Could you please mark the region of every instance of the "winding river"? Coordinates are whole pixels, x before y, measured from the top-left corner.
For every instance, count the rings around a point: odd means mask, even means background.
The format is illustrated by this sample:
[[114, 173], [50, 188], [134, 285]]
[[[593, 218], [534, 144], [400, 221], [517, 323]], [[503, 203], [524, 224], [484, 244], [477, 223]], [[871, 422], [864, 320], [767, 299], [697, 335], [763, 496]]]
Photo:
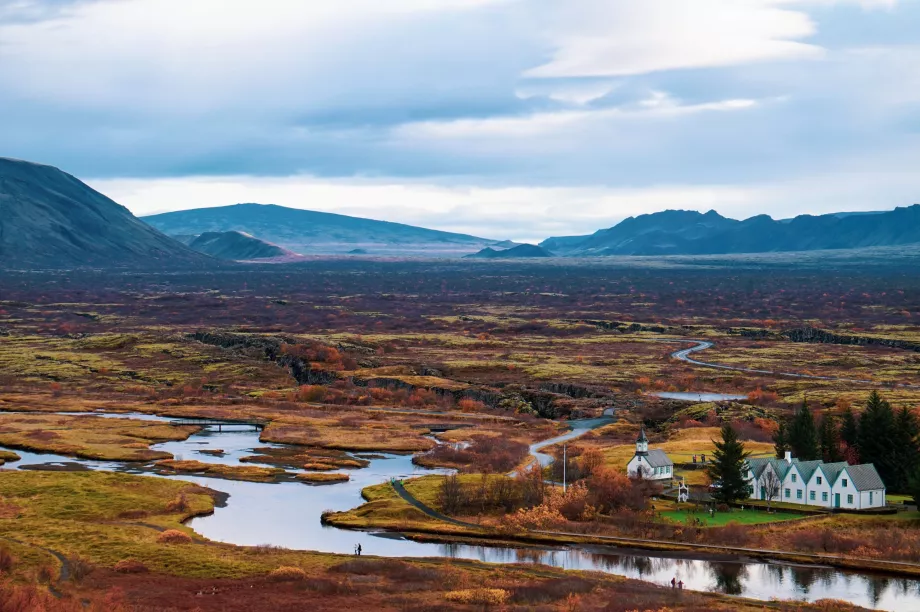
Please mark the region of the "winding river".
[[[392, 532], [354, 531], [321, 525], [320, 517], [324, 510], [347, 510], [362, 504], [361, 489], [390, 480], [440, 472], [415, 466], [407, 455], [374, 455], [367, 468], [350, 470], [350, 482], [316, 487], [293, 482], [273, 484], [242, 482], [191, 476], [168, 477], [193, 482], [230, 494], [226, 507], [217, 508], [213, 515], [193, 519], [189, 525], [201, 535], [212, 540], [240, 545], [270, 544], [295, 549], [351, 554], [359, 542], [365, 554], [392, 557], [446, 557], [478, 560], [490, 563], [540, 563], [560, 568], [601, 571], [664, 585], [674, 577], [684, 581], [687, 589], [718, 592], [763, 600], [777, 599], [817, 600], [832, 597], [869, 608], [885, 610], [920, 610], [920, 580], [892, 578], [865, 572], [849, 572], [831, 568], [794, 566], [745, 559], [717, 560], [619, 549], [615, 547], [498, 547], [414, 542]], [[224, 427], [222, 432], [205, 429], [184, 441], [159, 444], [151, 448], [167, 451], [179, 458], [237, 465], [240, 458], [258, 447], [281, 446], [259, 442], [257, 432]], [[82, 460], [63, 456], [16, 451], [23, 459], [6, 467], [47, 469], [56, 465], [83, 469], [148, 473], [140, 466], [116, 462]], [[575, 438], [597, 423], [576, 422], [571, 432], [535, 446], [532, 450], [542, 464], [549, 459], [539, 448]], [[160, 417], [127, 414], [106, 416], [169, 421]], [[227, 453], [221, 457], [209, 456], [198, 451], [219, 448]]]

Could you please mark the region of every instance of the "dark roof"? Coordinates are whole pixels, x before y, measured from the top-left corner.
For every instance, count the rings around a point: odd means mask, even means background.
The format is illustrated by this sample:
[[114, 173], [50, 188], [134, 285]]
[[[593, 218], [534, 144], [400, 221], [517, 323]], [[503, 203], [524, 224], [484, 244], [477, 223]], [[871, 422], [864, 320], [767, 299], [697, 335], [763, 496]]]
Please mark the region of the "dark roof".
[[637, 439], [637, 443], [640, 442], [648, 442], [648, 440], [645, 433], [644, 426], [640, 429], [640, 433], [638, 438]]
[[879, 476], [873, 464], [862, 464], [847, 467], [845, 472], [849, 474], [855, 488], [860, 491], [877, 490], [884, 489], [885, 485]]
[[826, 476], [828, 481], [828, 484], [833, 485], [841, 472], [848, 467], [848, 462], [835, 462], [837, 463], [824, 464], [820, 467]]
[[647, 459], [648, 465], [654, 468], [659, 467], [672, 466], [673, 463], [663, 450], [657, 449], [648, 451]]

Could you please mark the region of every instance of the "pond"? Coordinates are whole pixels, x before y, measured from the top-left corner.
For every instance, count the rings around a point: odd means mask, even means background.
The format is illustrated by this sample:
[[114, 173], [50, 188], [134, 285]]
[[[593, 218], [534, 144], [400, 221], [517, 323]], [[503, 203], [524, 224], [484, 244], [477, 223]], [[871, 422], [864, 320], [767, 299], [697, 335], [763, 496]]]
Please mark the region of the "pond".
[[699, 402], [707, 402], [726, 401], [743, 400], [747, 398], [747, 395], [735, 394], [729, 394], [706, 392], [649, 392], [648, 395], [664, 399]]
[[[560, 568], [602, 571], [666, 586], [674, 576], [683, 581], [687, 589], [718, 592], [763, 600], [778, 598], [812, 601], [831, 597], [866, 607], [885, 610], [920, 610], [920, 580], [891, 578], [864, 572], [849, 572], [829, 568], [792, 566], [742, 559], [727, 561], [619, 549], [615, 547], [503, 547], [413, 542], [391, 532], [352, 531], [321, 525], [320, 517], [324, 510], [348, 510], [361, 504], [360, 489], [389, 480], [443, 472], [415, 466], [406, 455], [374, 455], [368, 468], [349, 470], [350, 482], [323, 486], [311, 486], [298, 483], [272, 484], [230, 481], [190, 476], [169, 476], [229, 493], [228, 503], [210, 516], [194, 519], [188, 524], [205, 538], [240, 545], [275, 545], [293, 549], [350, 554], [360, 542], [364, 554], [391, 557], [446, 557], [478, 560], [491, 563], [540, 563]], [[182, 442], [169, 442], [152, 446], [186, 458], [233, 464], [257, 447], [278, 446], [259, 442], [257, 431], [228, 431], [226, 425], [221, 433], [206, 429]], [[88, 469], [145, 473], [142, 466], [17, 451], [23, 460], [6, 466], [20, 469], [35, 465], [64, 464]], [[222, 458], [199, 454], [201, 449], [222, 449], [227, 453]], [[536, 446], [562, 442], [577, 435], [572, 432]], [[592, 424], [578, 423], [574, 431], [584, 431]]]

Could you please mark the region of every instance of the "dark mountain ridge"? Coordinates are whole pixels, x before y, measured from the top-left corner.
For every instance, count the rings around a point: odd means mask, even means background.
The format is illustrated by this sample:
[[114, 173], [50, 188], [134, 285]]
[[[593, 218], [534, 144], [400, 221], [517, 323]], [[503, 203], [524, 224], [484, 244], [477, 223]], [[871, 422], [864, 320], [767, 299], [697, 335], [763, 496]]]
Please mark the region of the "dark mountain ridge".
[[831, 214], [818, 216], [802, 215], [790, 220], [777, 221], [766, 215], [760, 215], [741, 221], [726, 218], [711, 210], [705, 214], [694, 211], [671, 210], [628, 218], [615, 226], [579, 240], [574, 237], [551, 238], [541, 244], [545, 249], [553, 245], [561, 254], [573, 256], [646, 255], [695, 255], [803, 251], [903, 245], [920, 242], [920, 204], [888, 211], [871, 214]]
[[166, 236], [133, 216], [128, 210], [70, 175], [54, 167], [0, 157], [0, 268], [67, 268], [85, 266], [113, 267], [118, 266], [163, 267], [212, 265], [215, 261]]
[[461, 255], [474, 252], [484, 247], [496, 245], [499, 241], [461, 234], [428, 229], [403, 224], [272, 205], [252, 204], [238, 204], [229, 206], [179, 211], [144, 217], [144, 221], [163, 232], [172, 235], [235, 231], [244, 232], [300, 254], [345, 254], [356, 249], [365, 249], [380, 255]]

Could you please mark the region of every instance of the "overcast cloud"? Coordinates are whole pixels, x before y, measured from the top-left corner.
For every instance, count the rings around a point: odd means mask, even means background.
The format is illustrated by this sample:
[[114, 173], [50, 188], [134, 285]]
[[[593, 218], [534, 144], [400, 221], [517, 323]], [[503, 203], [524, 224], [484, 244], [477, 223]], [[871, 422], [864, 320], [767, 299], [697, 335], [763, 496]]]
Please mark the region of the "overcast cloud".
[[495, 237], [529, 240], [590, 232], [635, 214], [671, 208], [714, 209], [733, 217], [894, 208], [920, 199], [920, 0], [377, 0], [262, 0], [0, 0], [0, 155], [54, 164], [84, 179], [139, 214], [252, 201], [339, 212]]

